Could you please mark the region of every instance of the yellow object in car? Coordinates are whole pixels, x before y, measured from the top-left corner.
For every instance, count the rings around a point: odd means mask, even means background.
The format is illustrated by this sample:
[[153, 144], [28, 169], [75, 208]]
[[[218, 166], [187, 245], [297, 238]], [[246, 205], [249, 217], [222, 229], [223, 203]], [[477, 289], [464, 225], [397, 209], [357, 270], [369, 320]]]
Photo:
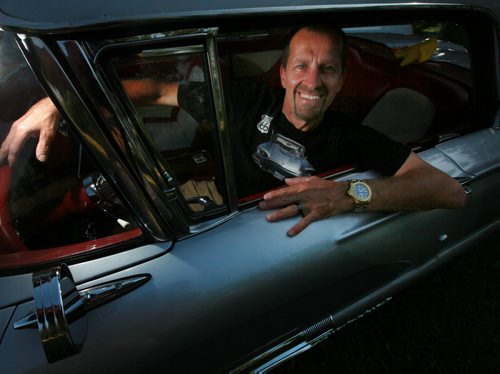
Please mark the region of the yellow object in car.
[[396, 58], [401, 58], [402, 60], [399, 66], [406, 66], [410, 64], [417, 63], [421, 63], [427, 61], [435, 52], [438, 46], [438, 40], [433, 38], [428, 38], [423, 41], [413, 45], [402, 48], [393, 49], [393, 53]]

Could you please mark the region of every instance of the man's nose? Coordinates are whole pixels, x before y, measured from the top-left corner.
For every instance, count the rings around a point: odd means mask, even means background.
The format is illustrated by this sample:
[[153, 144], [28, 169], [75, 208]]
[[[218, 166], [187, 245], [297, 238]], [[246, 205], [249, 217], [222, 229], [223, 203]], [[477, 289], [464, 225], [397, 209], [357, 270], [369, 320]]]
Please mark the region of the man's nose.
[[304, 82], [310, 89], [317, 89], [317, 88], [322, 86], [322, 84], [320, 72], [318, 68], [314, 67], [313, 67], [309, 69], [308, 69]]

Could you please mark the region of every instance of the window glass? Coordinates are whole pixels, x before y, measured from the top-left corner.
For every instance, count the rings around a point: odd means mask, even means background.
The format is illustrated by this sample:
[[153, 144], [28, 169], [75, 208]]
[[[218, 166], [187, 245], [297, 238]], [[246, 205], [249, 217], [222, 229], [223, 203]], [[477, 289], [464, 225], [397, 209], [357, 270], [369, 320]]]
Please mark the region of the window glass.
[[143, 50], [133, 55], [110, 59], [110, 66], [120, 81], [135, 110], [140, 124], [146, 131], [147, 136], [164, 167], [174, 179], [182, 197], [182, 203], [188, 215], [193, 218], [203, 217], [208, 214], [220, 211], [226, 204], [222, 186], [222, 167], [218, 149], [218, 134], [211, 97], [208, 72], [205, 55], [201, 46], [171, 49]]
[[391, 48], [400, 48], [415, 44], [431, 38], [436, 39], [438, 43], [437, 47], [430, 57], [430, 60], [435, 61], [449, 62], [465, 68], [470, 68], [470, 61], [468, 49], [469, 44], [467, 34], [463, 25], [452, 22], [440, 21], [418, 21], [411, 24], [389, 25], [379, 25], [360, 27], [345, 28], [344, 31], [349, 35], [373, 40], [386, 45]]
[[[11, 166], [5, 159], [0, 165], [0, 268], [12, 268], [52, 261], [121, 243], [141, 236], [141, 230], [113, 190], [69, 131], [61, 124], [60, 130], [55, 136], [46, 162], [38, 162], [34, 153], [38, 138], [32, 137], [21, 148], [16, 161]], [[4, 142], [12, 128], [12, 124], [37, 102], [46, 96], [20, 52], [11, 34], [1, 32], [0, 49], [0, 135], [0, 143]]]

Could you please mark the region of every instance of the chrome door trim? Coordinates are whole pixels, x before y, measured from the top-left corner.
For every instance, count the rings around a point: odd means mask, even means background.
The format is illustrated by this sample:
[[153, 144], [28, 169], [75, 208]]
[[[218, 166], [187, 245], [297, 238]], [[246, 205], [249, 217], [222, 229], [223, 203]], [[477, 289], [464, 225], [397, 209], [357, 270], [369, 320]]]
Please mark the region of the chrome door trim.
[[[128, 203], [138, 220], [143, 232], [156, 240], [163, 241], [168, 240], [171, 236], [165, 225], [159, 218], [157, 212], [158, 204], [154, 204], [145, 194], [144, 189], [139, 186], [125, 159], [115, 145], [110, 142], [110, 137], [98, 123], [106, 121], [96, 113], [96, 108], [106, 112], [110, 105], [102, 93], [98, 95], [100, 102], [96, 105], [93, 93], [80, 78], [94, 75], [86, 63], [81, 57], [79, 46], [75, 43], [71, 44], [72, 49], [62, 49], [62, 53], [67, 57], [69, 62], [74, 61], [78, 69], [72, 71], [56, 57], [57, 52], [52, 51], [50, 47], [41, 39], [35, 36], [29, 36], [22, 34], [17, 34], [18, 42], [20, 48], [35, 74], [49, 95], [59, 108], [64, 109], [61, 112], [71, 130], [91, 151], [98, 162], [102, 172], [108, 181], [115, 186], [123, 201]], [[75, 55], [79, 56], [78, 60]]]
[[471, 244], [500, 230], [500, 221], [496, 220], [467, 236], [460, 241], [446, 247], [438, 254], [419, 266], [405, 272], [384, 286], [379, 288], [319, 321], [294, 333], [288, 338], [277, 343], [232, 369], [230, 373], [265, 373], [283, 363], [315, 346], [332, 334], [390, 301], [395, 294], [422, 277], [430, 273], [443, 264], [449, 261], [467, 249]]

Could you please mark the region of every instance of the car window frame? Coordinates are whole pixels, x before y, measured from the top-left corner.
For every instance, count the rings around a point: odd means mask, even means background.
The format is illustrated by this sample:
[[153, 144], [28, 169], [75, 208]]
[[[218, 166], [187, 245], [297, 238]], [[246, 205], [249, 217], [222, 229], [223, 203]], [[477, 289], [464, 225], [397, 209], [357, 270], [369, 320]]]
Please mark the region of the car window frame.
[[[167, 189], [161, 191], [162, 198], [167, 201], [170, 212], [165, 214], [172, 226], [178, 239], [182, 239], [206, 230], [225, 221], [237, 213], [237, 200], [235, 188], [235, 180], [231, 152], [231, 146], [226, 116], [224, 98], [216, 42], [218, 28], [202, 28], [198, 29], [179, 29], [138, 35], [117, 39], [108, 39], [93, 43], [85, 42], [86, 49], [92, 52], [92, 58], [107, 89], [108, 94], [115, 97], [125, 112], [123, 123], [129, 141], [138, 130], [142, 138], [146, 140], [146, 144], [138, 144], [139, 153], [149, 153], [149, 162], [161, 171], [152, 177], [162, 179], [158, 182], [166, 185]], [[150, 141], [150, 137], [138, 116], [128, 97], [124, 92], [118, 78], [112, 74], [107, 66], [112, 56], [131, 48], [138, 49], [172, 49], [172, 53], [178, 53], [183, 50], [190, 51], [194, 47], [201, 47], [208, 69], [206, 73], [209, 84], [215, 119], [217, 125], [218, 145], [214, 145], [218, 148], [224, 176], [224, 192], [227, 203], [224, 207], [196, 218], [188, 214], [181, 193], [178, 188], [167, 165], [162, 161], [158, 151], [149, 152], [155, 148]]]

